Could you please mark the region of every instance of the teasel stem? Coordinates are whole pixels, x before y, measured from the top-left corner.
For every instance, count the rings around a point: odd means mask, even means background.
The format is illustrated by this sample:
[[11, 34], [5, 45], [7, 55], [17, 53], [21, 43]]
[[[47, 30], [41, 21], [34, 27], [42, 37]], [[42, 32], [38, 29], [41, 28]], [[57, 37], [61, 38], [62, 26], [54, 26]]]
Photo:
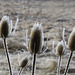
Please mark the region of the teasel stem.
[[4, 39], [4, 46], [6, 53], [8, 61], [10, 73], [10, 75], [14, 75], [12, 74], [12, 70], [10, 60], [8, 50], [6, 40], [5, 36], [3, 39]]
[[47, 37], [46, 46], [48, 49], [48, 34], [47, 32]]
[[36, 61], [36, 54], [35, 52], [33, 56], [34, 56], [33, 62], [33, 66], [32, 75], [34, 75], [35, 71], [35, 67]]
[[12, 32], [14, 36], [16, 29], [19, 19], [18, 17], [15, 24], [14, 31]]
[[63, 28], [63, 32], [62, 36], [63, 40], [64, 50], [65, 52], [66, 47], [65, 40], [65, 36], [64, 38], [65, 34], [65, 28]]
[[53, 46], [53, 50], [52, 50], [55, 56], [56, 55], [57, 56], [55, 49], [55, 41], [53, 41], [53, 45], [51, 46]]
[[28, 30], [26, 28], [26, 41], [27, 49], [29, 49], [28, 42], [29, 42], [28, 39]]
[[19, 74], [20, 75], [21, 75], [23, 68], [21, 68]]
[[[56, 67], [57, 73], [56, 75], [58, 75], [58, 64], [57, 65], [57, 69]], [[56, 62], [58, 63], [58, 57], [56, 55]]]
[[61, 55], [60, 54], [59, 59], [58, 63], [59, 61], [58, 68], [58, 75], [60, 75], [60, 69], [61, 59]]
[[67, 74], [69, 65], [73, 54], [73, 51], [71, 51], [70, 55], [67, 66], [65, 70], [64, 75], [66, 75]]

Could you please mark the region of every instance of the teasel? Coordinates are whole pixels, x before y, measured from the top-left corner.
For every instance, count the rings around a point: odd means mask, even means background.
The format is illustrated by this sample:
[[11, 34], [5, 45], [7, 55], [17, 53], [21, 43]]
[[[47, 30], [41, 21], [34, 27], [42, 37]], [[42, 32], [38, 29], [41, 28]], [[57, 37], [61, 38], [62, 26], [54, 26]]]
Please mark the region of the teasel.
[[67, 71], [68, 73], [68, 68], [73, 54], [73, 51], [75, 51], [75, 28], [74, 26], [73, 30], [70, 35], [68, 41], [68, 46], [71, 52], [70, 55], [67, 65], [66, 69], [65, 70], [64, 75], [66, 75]]
[[[8, 61], [10, 73], [10, 75], [13, 75], [12, 72], [11, 64], [10, 61], [8, 49], [7, 45], [7, 41], [6, 38], [11, 35], [12, 29], [12, 27], [10, 23], [9, 16], [3, 16], [0, 23], [0, 37], [2, 37], [4, 41], [3, 42], [6, 53]], [[18, 18], [17, 21], [18, 23]]]
[[30, 51], [33, 55], [33, 66], [32, 75], [34, 75], [35, 70], [36, 58], [36, 54], [37, 54], [42, 50], [43, 42], [43, 29], [41, 24], [37, 23], [35, 23], [31, 31], [30, 40], [29, 47]]
[[55, 52], [55, 47], [54, 46], [55, 42], [53, 40], [53, 52], [56, 56], [57, 64], [58, 62], [57, 67], [57, 71], [58, 75], [60, 75], [60, 68], [62, 57], [63, 56], [65, 52], [64, 53], [64, 48], [63, 41], [58, 42], [57, 47], [56, 45], [56, 50]]
[[60, 75], [60, 70], [61, 58], [63, 54], [64, 56], [64, 52], [63, 41], [62, 41], [58, 43], [56, 48], [57, 56], [59, 57], [58, 66], [58, 75]]
[[28, 57], [23, 57], [21, 61], [20, 62], [19, 67], [21, 67], [21, 69], [19, 73], [19, 75], [21, 75], [21, 73], [24, 67], [27, 65], [28, 61]]

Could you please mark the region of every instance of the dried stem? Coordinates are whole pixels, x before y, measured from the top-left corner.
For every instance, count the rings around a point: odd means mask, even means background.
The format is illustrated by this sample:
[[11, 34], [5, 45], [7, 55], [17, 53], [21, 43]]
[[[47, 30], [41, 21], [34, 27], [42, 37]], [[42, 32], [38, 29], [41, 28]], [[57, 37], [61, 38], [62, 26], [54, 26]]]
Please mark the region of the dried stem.
[[12, 31], [13, 24], [12, 20], [10, 20], [10, 35]]
[[55, 49], [55, 42], [53, 40], [53, 44], [52, 47], [53, 45], [53, 50], [51, 51], [55, 54], [53, 55], [57, 55]]
[[26, 43], [28, 47], [28, 30], [26, 30]]
[[15, 30], [16, 30], [19, 19], [20, 18], [17, 18], [14, 29], [13, 34], [14, 35], [15, 34]]
[[66, 75], [67, 71], [68, 73], [68, 68], [73, 54], [73, 51], [71, 51], [70, 55], [67, 66], [65, 70], [64, 75]]
[[48, 34], [47, 32], [47, 37], [46, 46], [48, 49]]
[[7, 57], [9, 66], [10, 74], [10, 75], [14, 75], [12, 73], [12, 70], [10, 62], [8, 50], [6, 40], [6, 38], [4, 38], [4, 45]]
[[34, 75], [35, 70], [36, 58], [36, 53], [34, 53], [33, 65], [32, 75]]
[[61, 56], [60, 54], [59, 59], [58, 70], [58, 75], [60, 75], [60, 68], [61, 60]]
[[21, 73], [23, 69], [24, 68], [21, 68], [19, 74], [20, 75], [21, 75]]

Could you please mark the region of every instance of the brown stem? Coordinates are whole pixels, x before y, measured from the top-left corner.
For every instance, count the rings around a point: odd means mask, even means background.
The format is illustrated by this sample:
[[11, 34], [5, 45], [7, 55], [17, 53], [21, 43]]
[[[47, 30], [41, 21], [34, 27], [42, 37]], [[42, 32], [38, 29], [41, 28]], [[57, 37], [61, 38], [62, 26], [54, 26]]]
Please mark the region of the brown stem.
[[8, 50], [6, 42], [6, 38], [4, 38], [4, 45], [7, 57], [9, 66], [10, 74], [11, 75], [12, 75], [12, 71], [10, 61], [9, 57]]
[[68, 68], [73, 54], [73, 51], [71, 51], [70, 56], [68, 62], [66, 69], [64, 73], [64, 75], [66, 75], [67, 71], [68, 73]]
[[33, 65], [32, 75], [34, 75], [35, 70], [36, 58], [36, 53], [34, 51], [34, 54]]
[[58, 71], [58, 75], [60, 75], [60, 68], [61, 58], [61, 54], [59, 57], [59, 62]]

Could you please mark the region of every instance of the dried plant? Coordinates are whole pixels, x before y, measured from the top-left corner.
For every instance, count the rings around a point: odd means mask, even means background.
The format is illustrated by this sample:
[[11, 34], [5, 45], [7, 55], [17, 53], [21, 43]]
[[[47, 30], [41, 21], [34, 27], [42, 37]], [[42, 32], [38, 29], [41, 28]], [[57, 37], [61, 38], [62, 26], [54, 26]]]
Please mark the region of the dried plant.
[[68, 68], [73, 54], [73, 51], [75, 51], [75, 28], [74, 26], [73, 30], [70, 35], [68, 41], [68, 46], [71, 52], [70, 55], [67, 66], [65, 70], [65, 71], [64, 75], [66, 75], [67, 71], [68, 73]]
[[[12, 26], [10, 25], [13, 25], [9, 23], [11, 23], [8, 16], [3, 16], [0, 23], [0, 36], [3, 38], [4, 42], [3, 40], [5, 50], [6, 52], [7, 57], [9, 66], [10, 74], [11, 75], [13, 75], [12, 72], [11, 64], [10, 61], [8, 49], [7, 45], [7, 41], [6, 38], [11, 35], [12, 30]], [[15, 27], [14, 31], [16, 29]], [[17, 21], [18, 23], [18, 18]]]
[[58, 55], [59, 58], [57, 62], [58, 62], [58, 68], [57, 69], [58, 75], [60, 75], [60, 68], [62, 57], [62, 56], [66, 54], [65, 50], [66, 48], [66, 42], [64, 37], [65, 29], [64, 27], [63, 30], [62, 37], [63, 39], [60, 43], [59, 41], [56, 47], [56, 53], [54, 50], [55, 50], [54, 45], [54, 40], [53, 42], [53, 52], [56, 56], [57, 57]]
[[64, 48], [63, 50], [64, 46], [63, 48], [63, 42], [62, 41], [58, 43], [56, 48], [57, 54], [58, 58], [59, 56], [59, 61], [57, 62], [59, 62], [58, 66], [59, 64], [58, 71], [58, 75], [60, 75], [60, 66], [61, 60], [61, 56], [64, 55]]
[[35, 67], [36, 58], [36, 54], [40, 52], [42, 48], [43, 44], [43, 29], [41, 24], [37, 23], [36, 25], [35, 23], [31, 31], [30, 41], [29, 46], [30, 52], [34, 54], [33, 62], [33, 66], [32, 75], [34, 75]]
[[19, 67], [21, 67], [21, 69], [19, 73], [19, 75], [21, 75], [21, 73], [23, 69], [27, 64], [28, 63], [28, 59], [29, 58], [25, 57], [21, 59], [23, 60], [20, 61]]

